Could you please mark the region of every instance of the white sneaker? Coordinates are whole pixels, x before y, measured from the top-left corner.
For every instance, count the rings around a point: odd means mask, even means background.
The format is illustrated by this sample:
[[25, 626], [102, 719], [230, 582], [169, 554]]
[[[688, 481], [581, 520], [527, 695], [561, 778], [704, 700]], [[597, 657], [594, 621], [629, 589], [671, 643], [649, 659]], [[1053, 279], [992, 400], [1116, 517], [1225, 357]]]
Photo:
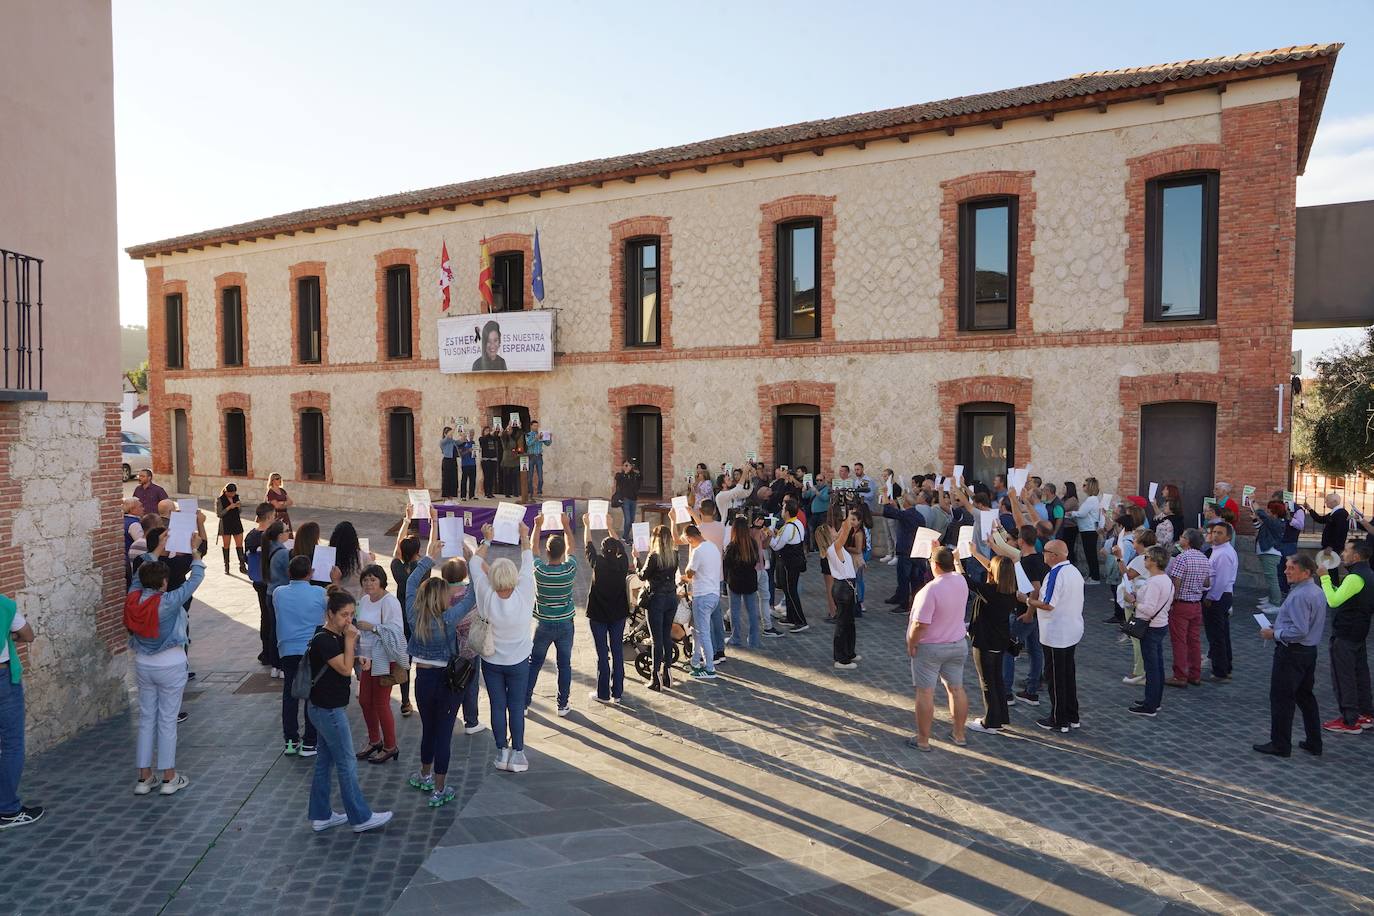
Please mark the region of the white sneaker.
[[863, 656], [856, 653], [850, 661], [857, 662], [862, 661]]
[[589, 699], [594, 702], [604, 703], [608, 703], [610, 700], [604, 700], [600, 698], [595, 690], [589, 692]]
[[389, 822], [393, 816], [392, 811], [383, 811], [381, 812], [376, 812], [366, 821], [353, 827], [353, 832], [360, 833], [368, 831], [382, 826]]
[[503, 771], [510, 771], [510, 763], [511, 752], [510, 748], [499, 748], [495, 763], [496, 769]]
[[522, 751], [513, 751], [509, 760], [509, 769], [511, 772], [520, 773], [527, 771], [529, 766], [525, 753]]
[[1000, 732], [1000, 728], [990, 728], [984, 725], [982, 719], [976, 719], [967, 721], [967, 728], [973, 731], [985, 733], [995, 733]]
[[146, 795], [150, 793], [161, 785], [161, 779], [159, 774], [155, 773], [150, 776], [148, 780], [141, 780], [137, 781], [133, 790], [133, 794], [138, 795]]
[[1122, 682], [1125, 684], [1135, 686], [1143, 684], [1147, 681], [1145, 676], [1133, 676], [1129, 675], [1122, 678]]
[[332, 812], [330, 818], [323, 820], [316, 820], [312, 821], [312, 827], [315, 832], [321, 832], [347, 822], [347, 814], [338, 812]]
[[480, 722], [475, 725], [469, 727], [465, 726], [464, 731], [465, 735], [470, 735], [477, 734], [487, 729], [489, 726], [484, 723]]
[[271, 677], [275, 679], [284, 679], [284, 674], [282, 670], [277, 668], [273, 668], [271, 672]]
[[897, 564], [898, 560], [896, 556], [891, 557], [891, 558], [881, 561], [886, 565], [892, 566]]
[[165, 796], [170, 796], [189, 785], [189, 780], [184, 774], [178, 773], [172, 781], [168, 782], [164, 782], [159, 790], [159, 794]]
[[570, 713], [570, 706], [559, 706], [556, 711], [557, 717], [567, 717]]
[[846, 662], [835, 661], [832, 666], [836, 669], [845, 670], [853, 670], [858, 668], [857, 664], [853, 662], [844, 663]]

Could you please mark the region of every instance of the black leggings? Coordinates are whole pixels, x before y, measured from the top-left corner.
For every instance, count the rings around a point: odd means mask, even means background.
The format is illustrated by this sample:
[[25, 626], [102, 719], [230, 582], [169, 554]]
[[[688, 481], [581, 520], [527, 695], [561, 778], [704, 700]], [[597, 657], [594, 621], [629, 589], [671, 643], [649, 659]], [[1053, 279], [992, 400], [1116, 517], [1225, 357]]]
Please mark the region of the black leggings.
[[1059, 538], [1065, 543], [1067, 551], [1067, 558], [1070, 563], [1076, 565], [1075, 556], [1075, 547], [1078, 541], [1079, 529], [1075, 526], [1061, 526], [1059, 534]]
[[785, 563], [779, 563], [778, 582], [783, 591], [786, 608], [785, 622], [797, 627], [806, 626], [807, 622], [803, 610], [799, 595], [798, 584], [801, 571], [798, 567], [790, 566]]
[[997, 728], [1008, 724], [1009, 717], [1003, 678], [1004, 654], [1000, 651], [993, 651], [975, 648], [972, 654], [984, 701], [984, 713], [981, 723], [988, 728]]
[[464, 500], [471, 500], [476, 498], [476, 465], [463, 465], [461, 468], [461, 479], [460, 498]]
[[667, 673], [670, 667], [671, 657], [672, 625], [677, 607], [677, 597], [673, 592], [657, 595], [651, 595], [647, 618], [651, 636], [653, 669], [651, 677], [655, 679], [659, 678], [660, 672]]
[[1097, 546], [1099, 533], [1095, 530], [1079, 529], [1078, 539], [1081, 543], [1089, 572], [1089, 578], [1100, 581], [1101, 579]]

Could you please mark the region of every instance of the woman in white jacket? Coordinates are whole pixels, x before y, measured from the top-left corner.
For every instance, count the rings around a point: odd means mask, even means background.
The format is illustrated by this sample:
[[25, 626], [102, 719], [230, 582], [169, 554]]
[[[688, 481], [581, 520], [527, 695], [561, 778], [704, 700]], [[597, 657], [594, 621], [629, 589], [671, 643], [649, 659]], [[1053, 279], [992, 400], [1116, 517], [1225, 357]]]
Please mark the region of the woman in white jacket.
[[504, 771], [525, 772], [528, 768], [524, 747], [525, 702], [532, 645], [532, 625], [535, 597], [534, 567], [529, 530], [522, 522], [519, 527], [521, 556], [519, 569], [510, 559], [500, 558], [488, 565], [485, 557], [492, 537], [492, 526], [483, 527], [484, 540], [469, 570], [479, 619], [490, 624], [490, 651], [482, 651], [482, 674], [490, 701], [492, 731], [497, 749], [496, 768]]
[[1078, 537], [1083, 549], [1089, 571], [1088, 584], [1096, 584], [1101, 581], [1098, 550], [1098, 532], [1101, 526], [1102, 507], [1099, 495], [1099, 485], [1096, 477], [1087, 477], [1083, 484], [1083, 493], [1078, 509], [1071, 513], [1078, 527]]

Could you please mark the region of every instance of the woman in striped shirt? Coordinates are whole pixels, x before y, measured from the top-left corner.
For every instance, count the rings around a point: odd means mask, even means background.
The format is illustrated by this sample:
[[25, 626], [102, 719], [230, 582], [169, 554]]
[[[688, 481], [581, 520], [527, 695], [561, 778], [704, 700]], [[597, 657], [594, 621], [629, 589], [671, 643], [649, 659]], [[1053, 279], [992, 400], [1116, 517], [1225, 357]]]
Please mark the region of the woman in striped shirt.
[[568, 555], [567, 542], [569, 527], [567, 514], [560, 515], [562, 530], [544, 542], [541, 533], [544, 523], [542, 512], [535, 519], [531, 540], [538, 555], [533, 561], [536, 593], [534, 614], [536, 625], [529, 662], [530, 667], [526, 695], [526, 708], [532, 705], [536, 681], [545, 661], [550, 644], [555, 647], [558, 684], [557, 715], [561, 717], [568, 715], [572, 674], [571, 661], [574, 633], [574, 604], [572, 595], [577, 565], [576, 558]]

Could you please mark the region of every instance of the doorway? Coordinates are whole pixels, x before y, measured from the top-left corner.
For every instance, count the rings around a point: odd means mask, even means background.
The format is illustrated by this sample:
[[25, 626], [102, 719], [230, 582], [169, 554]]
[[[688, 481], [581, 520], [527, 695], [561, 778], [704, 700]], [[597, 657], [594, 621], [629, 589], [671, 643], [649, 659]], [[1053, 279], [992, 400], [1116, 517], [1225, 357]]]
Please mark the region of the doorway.
[[792, 468], [805, 467], [809, 473], [824, 475], [824, 471], [820, 469], [820, 410], [815, 405], [789, 404], [778, 407], [776, 411], [774, 440], [775, 450], [774, 461], [776, 465]]
[[1197, 526], [1203, 498], [1211, 495], [1215, 481], [1216, 404], [1201, 402], [1168, 402], [1141, 406], [1140, 422], [1138, 495], [1148, 496], [1149, 483], [1177, 485], [1180, 492], [1180, 510], [1188, 527]]
[[174, 409], [172, 418], [174, 445], [174, 467], [176, 490], [177, 494], [184, 494], [190, 492], [189, 438], [187, 412], [183, 409]]

